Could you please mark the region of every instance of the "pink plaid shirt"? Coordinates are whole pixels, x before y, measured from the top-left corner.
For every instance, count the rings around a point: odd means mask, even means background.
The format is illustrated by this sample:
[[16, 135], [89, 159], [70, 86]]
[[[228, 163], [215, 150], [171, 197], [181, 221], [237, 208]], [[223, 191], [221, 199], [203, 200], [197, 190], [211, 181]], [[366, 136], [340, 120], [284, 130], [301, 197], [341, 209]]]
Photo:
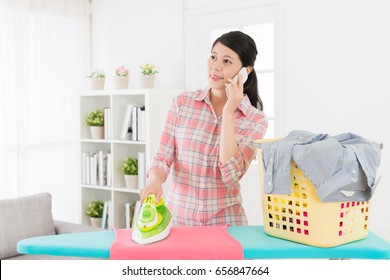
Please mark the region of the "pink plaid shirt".
[[173, 215], [173, 222], [175, 226], [220, 225], [226, 224], [235, 225], [244, 225], [248, 223], [242, 204], [239, 181], [245, 173], [255, 156], [255, 150], [252, 146], [253, 139], [261, 139], [265, 133], [268, 125], [265, 114], [252, 106], [248, 97], [246, 96], [234, 113], [235, 130], [239, 151], [228, 162], [221, 164], [219, 160], [219, 151], [222, 116], [217, 117], [210, 101], [210, 89], [195, 92], [183, 93], [175, 97], [168, 111], [160, 140], [149, 169], [160, 168], [168, 178], [171, 166], [172, 170], [170, 187], [166, 201]]

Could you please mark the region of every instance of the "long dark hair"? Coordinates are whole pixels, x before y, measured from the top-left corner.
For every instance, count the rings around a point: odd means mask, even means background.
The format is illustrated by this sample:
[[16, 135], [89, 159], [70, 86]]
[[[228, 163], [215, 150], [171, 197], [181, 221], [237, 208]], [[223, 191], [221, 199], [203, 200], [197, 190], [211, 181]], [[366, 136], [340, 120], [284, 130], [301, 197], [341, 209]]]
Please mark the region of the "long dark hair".
[[[232, 31], [222, 35], [213, 42], [212, 49], [218, 42], [220, 43], [237, 53], [242, 63], [242, 67], [254, 66], [257, 54], [258, 54], [257, 49], [255, 42], [251, 37], [244, 33], [239, 31]], [[258, 93], [257, 76], [254, 68], [249, 75], [247, 80], [244, 84], [244, 92], [248, 97], [252, 105], [262, 111], [263, 109], [263, 103]]]

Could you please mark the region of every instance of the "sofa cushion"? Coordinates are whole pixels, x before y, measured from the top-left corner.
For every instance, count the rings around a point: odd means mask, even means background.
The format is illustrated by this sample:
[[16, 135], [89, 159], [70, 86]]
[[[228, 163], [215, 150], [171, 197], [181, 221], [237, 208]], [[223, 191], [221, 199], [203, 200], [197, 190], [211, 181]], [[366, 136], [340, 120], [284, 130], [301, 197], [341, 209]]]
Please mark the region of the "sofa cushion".
[[55, 234], [54, 224], [52, 214], [51, 196], [48, 192], [39, 194], [12, 199], [0, 200], [0, 259], [4, 259], [18, 255], [17, 249], [17, 242], [23, 239], [38, 236]]

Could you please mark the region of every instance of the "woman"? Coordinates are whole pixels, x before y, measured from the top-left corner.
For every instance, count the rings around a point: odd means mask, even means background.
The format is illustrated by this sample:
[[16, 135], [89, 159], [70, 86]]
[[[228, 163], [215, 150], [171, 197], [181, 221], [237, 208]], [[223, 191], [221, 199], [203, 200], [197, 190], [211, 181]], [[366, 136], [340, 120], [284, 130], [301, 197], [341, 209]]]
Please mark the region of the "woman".
[[[234, 225], [247, 225], [247, 220], [242, 204], [239, 181], [247, 170], [255, 155], [255, 150], [252, 146], [253, 139], [260, 139], [264, 136], [268, 124], [264, 115], [262, 102], [258, 94], [256, 73], [253, 68], [257, 53], [256, 45], [252, 38], [241, 32], [235, 31], [224, 34], [213, 43], [210, 57], [207, 63], [207, 67], [210, 87], [205, 90], [201, 90], [181, 94], [174, 99], [169, 109], [158, 147], [149, 168], [148, 181], [141, 195], [141, 202], [149, 193], [155, 193], [157, 202], [161, 197], [163, 192], [162, 185], [165, 181], [172, 165], [171, 183], [167, 199], [167, 205], [173, 213], [173, 226]], [[242, 75], [238, 74], [238, 81], [231, 79], [245, 66], [248, 74], [248, 80], [243, 84]]]

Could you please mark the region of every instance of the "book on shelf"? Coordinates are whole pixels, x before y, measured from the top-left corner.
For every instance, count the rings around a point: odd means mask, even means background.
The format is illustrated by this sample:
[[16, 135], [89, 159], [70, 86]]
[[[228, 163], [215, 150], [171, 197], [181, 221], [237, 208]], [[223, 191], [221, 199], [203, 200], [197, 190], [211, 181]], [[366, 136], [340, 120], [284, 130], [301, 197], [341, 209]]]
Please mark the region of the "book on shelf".
[[121, 133], [120, 136], [120, 140], [129, 140], [132, 138], [128, 137], [128, 131], [132, 124], [132, 110], [134, 106], [131, 104], [127, 104], [126, 107], [123, 120]]
[[120, 136], [120, 140], [144, 141], [146, 140], [146, 115], [145, 106], [141, 106], [129, 104], [127, 104], [126, 107]]
[[103, 212], [102, 217], [102, 221], [101, 228], [106, 229], [108, 228], [107, 222], [108, 218], [108, 201], [104, 201]]
[[141, 107], [137, 107], [138, 111], [137, 117], [138, 117], [137, 121], [138, 137], [137, 141], [145, 141], [146, 139], [146, 115], [145, 106]]
[[82, 155], [82, 170], [83, 168], [82, 175], [83, 173], [82, 182], [84, 184], [90, 185], [107, 186], [111, 185], [112, 176], [111, 175], [111, 153], [100, 150], [101, 151], [84, 152]]
[[133, 202], [129, 202], [125, 203], [125, 228], [131, 228], [134, 216], [134, 212], [136, 203], [136, 201], [131, 201]]
[[146, 139], [146, 115], [145, 106], [141, 106], [143, 107], [137, 107], [133, 108], [132, 123], [132, 140], [135, 141], [145, 141]]
[[98, 150], [98, 184], [101, 186], [107, 185], [106, 183], [107, 165], [107, 154], [100, 150], [99, 152]]
[[106, 170], [106, 182], [107, 186], [112, 186], [112, 155], [111, 153], [107, 153]]
[[131, 140], [136, 141], [138, 140], [138, 124], [137, 126], [138, 120], [138, 108], [137, 106], [133, 106], [132, 111], [132, 120], [131, 124], [132, 130], [132, 136]]
[[110, 200], [106, 201], [104, 201], [103, 214], [102, 219], [102, 223], [101, 228], [106, 229], [113, 229], [114, 227], [114, 223], [113, 208], [112, 201]]
[[96, 153], [93, 153], [93, 154], [90, 158], [91, 177], [90, 179], [91, 181], [91, 185], [97, 185], [97, 157]]

